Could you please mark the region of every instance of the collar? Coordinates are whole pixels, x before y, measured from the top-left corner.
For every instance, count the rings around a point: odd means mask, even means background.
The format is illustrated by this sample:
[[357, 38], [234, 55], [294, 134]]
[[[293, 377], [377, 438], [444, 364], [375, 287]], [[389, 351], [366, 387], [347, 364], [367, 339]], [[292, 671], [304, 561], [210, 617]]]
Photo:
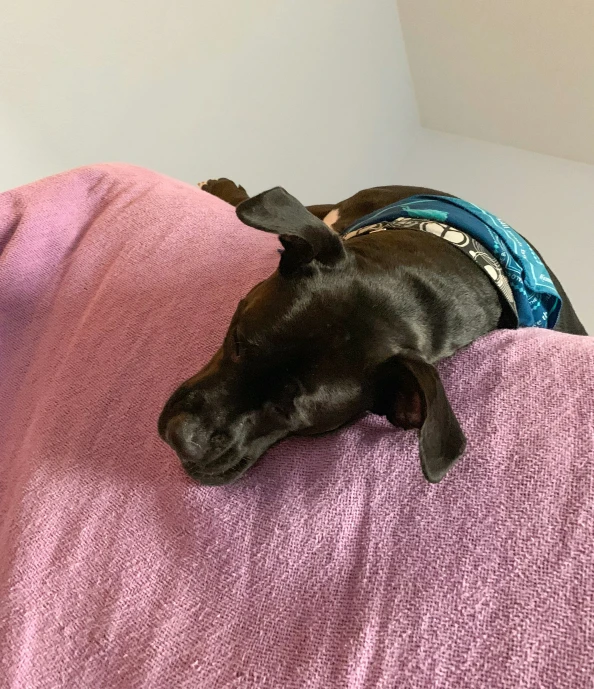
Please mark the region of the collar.
[[503, 268], [493, 254], [474, 238], [462, 231], [444, 223], [433, 220], [424, 220], [417, 218], [399, 217], [394, 220], [379, 222], [349, 231], [342, 235], [343, 242], [354, 238], [379, 232], [406, 229], [413, 229], [435, 235], [455, 246], [464, 253], [487, 274], [511, 311], [512, 323], [510, 327], [517, 328], [519, 324], [518, 311], [511, 286]]

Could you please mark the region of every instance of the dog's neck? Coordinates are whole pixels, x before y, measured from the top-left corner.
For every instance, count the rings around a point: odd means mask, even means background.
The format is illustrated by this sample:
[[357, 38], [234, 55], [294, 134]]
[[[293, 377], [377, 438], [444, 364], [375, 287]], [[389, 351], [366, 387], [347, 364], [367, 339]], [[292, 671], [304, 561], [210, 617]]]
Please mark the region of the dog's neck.
[[364, 303], [360, 306], [367, 310], [373, 323], [382, 322], [381, 329], [390, 332], [389, 339], [397, 349], [416, 352], [428, 362], [435, 362], [450, 355], [479, 337], [501, 326], [503, 309], [501, 301], [489, 277], [460, 251], [439, 237], [414, 230], [403, 229], [395, 232], [375, 232], [351, 238], [345, 242], [355, 261], [357, 278]]

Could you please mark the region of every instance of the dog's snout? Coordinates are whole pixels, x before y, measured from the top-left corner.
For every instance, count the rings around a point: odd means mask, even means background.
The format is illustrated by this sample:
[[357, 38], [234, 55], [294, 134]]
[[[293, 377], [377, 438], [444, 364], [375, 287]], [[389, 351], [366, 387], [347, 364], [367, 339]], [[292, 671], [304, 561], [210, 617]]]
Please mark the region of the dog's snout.
[[200, 390], [190, 388], [185, 383], [172, 395], [167, 404], [167, 408], [171, 416], [176, 413], [189, 412], [198, 412], [203, 407], [204, 399]]
[[183, 412], [169, 419], [165, 431], [165, 439], [173, 448], [178, 454], [184, 463], [195, 463], [200, 461], [205, 453], [205, 441], [204, 434], [199, 427], [197, 419], [189, 414]]
[[160, 415], [158, 422], [158, 432], [165, 441], [172, 445], [167, 436], [167, 429], [170, 422], [177, 417], [177, 421], [172, 426], [171, 432], [176, 436], [183, 430], [185, 422], [189, 422], [189, 417], [199, 413], [202, 409], [204, 405], [204, 400], [202, 394], [197, 390], [189, 388], [187, 384], [184, 384], [173, 393], [165, 405]]
[[198, 416], [186, 412], [182, 412], [169, 419], [164, 432], [164, 439], [176, 452], [184, 464], [188, 466], [207, 468], [218, 460], [233, 444], [231, 435], [223, 430], [215, 430], [208, 428]]

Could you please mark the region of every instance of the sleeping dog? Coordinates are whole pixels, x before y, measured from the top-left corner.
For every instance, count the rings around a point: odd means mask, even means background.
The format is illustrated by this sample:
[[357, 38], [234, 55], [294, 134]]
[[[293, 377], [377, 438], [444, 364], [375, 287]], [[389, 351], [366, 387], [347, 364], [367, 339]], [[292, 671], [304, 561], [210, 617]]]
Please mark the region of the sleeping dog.
[[[492, 330], [521, 326], [519, 295], [529, 312], [537, 299], [520, 285], [510, 283], [493, 252], [444, 220], [449, 213], [422, 210], [448, 202], [455, 213], [460, 211], [455, 198], [431, 189], [397, 186], [378, 187], [359, 192], [341, 203], [306, 207], [279, 187], [249, 199], [245, 189], [226, 179], [203, 182], [202, 188], [235, 206], [238, 217], [248, 226], [277, 234], [283, 247], [277, 271], [253, 288], [239, 304], [222, 345], [209, 363], [173, 393], [159, 417], [159, 435], [175, 450], [188, 474], [204, 485], [219, 485], [234, 482], [271, 446], [289, 435], [312, 435], [331, 431], [369, 412], [383, 415], [398, 428], [418, 429], [421, 466], [427, 480], [438, 483], [463, 452], [467, 441], [453, 412], [434, 364]], [[526, 244], [557, 302], [548, 294], [540, 316], [551, 317], [552, 304], [557, 303], [554, 330], [581, 335], [586, 334], [559, 282], [535, 251]], [[379, 223], [384, 208], [399, 207], [400, 217]]]

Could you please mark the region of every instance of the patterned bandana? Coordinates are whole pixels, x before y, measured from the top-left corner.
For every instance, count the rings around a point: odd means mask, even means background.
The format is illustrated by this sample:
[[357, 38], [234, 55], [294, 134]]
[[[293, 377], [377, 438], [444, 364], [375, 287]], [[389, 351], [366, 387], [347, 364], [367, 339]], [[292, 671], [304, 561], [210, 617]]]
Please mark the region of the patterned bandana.
[[[414, 228], [438, 235], [457, 246], [485, 270], [513, 309], [520, 327], [538, 327], [552, 329], [557, 321], [562, 304], [562, 300], [556, 289], [544, 264], [529, 243], [500, 219], [475, 205], [453, 197], [426, 195], [416, 195], [385, 207], [361, 219], [342, 233], [343, 240], [357, 235], [359, 230], [377, 231], [388, 229], [403, 229], [405, 220], [415, 219], [417, 223]], [[510, 290], [513, 296], [510, 303], [509, 294]]]

